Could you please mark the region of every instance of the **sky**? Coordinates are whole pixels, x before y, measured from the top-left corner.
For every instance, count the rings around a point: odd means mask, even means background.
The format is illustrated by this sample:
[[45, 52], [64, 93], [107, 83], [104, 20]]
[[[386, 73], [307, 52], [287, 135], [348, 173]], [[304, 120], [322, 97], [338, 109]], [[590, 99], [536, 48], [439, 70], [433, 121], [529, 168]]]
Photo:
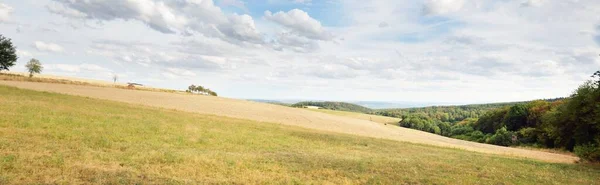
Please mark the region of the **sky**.
[[346, 101], [394, 101], [474, 103], [518, 101], [569, 96], [574, 90], [600, 68], [600, 1], [596, 0], [376, 0], [369, 1], [357, 0], [64, 0], [0, 0], [0, 34], [12, 39], [17, 48], [18, 61], [11, 71], [25, 71], [24, 64], [32, 58], [40, 59], [44, 67], [43, 74], [61, 75], [110, 81], [117, 74], [119, 82], [135, 82], [149, 86], [184, 90], [191, 84], [205, 86], [225, 97], [249, 99], [292, 99]]

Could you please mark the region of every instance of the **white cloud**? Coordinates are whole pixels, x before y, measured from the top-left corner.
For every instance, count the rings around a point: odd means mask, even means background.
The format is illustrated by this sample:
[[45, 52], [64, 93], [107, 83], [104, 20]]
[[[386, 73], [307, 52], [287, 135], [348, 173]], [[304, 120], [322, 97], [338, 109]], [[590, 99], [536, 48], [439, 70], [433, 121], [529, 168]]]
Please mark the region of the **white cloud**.
[[58, 3], [54, 2], [46, 6], [46, 7], [49, 11], [53, 13], [62, 15], [67, 17], [76, 18], [84, 18], [88, 15], [77, 10], [65, 7], [63, 4]]
[[38, 51], [51, 52], [63, 52], [64, 50], [65, 49], [61, 46], [57, 44], [52, 43], [48, 43], [40, 41], [35, 41], [33, 45]]
[[14, 10], [11, 6], [1, 3], [0, 4], [0, 23], [3, 22], [8, 22], [10, 19], [11, 15]]
[[[184, 35], [192, 35], [198, 33], [207, 36], [219, 38], [232, 43], [241, 44], [246, 42], [258, 44], [261, 44], [263, 40], [262, 36], [255, 26], [253, 18], [248, 15], [239, 15], [237, 14], [227, 15], [211, 0], [204, 0], [168, 1], [167, 2], [150, 0], [109, 1], [95, 0], [53, 0], [61, 4], [60, 5], [47, 7], [51, 12], [70, 17], [81, 18], [103, 21], [122, 20], [136, 20], [142, 22], [154, 30], [164, 33], [178, 33]], [[63, 10], [61, 5], [68, 8]], [[112, 7], [121, 7], [116, 9]]]
[[266, 19], [277, 23], [289, 29], [294, 33], [311, 39], [322, 40], [332, 40], [333, 36], [331, 33], [324, 29], [320, 22], [309, 16], [308, 13], [298, 9], [294, 9], [287, 12], [283, 12], [281, 11], [273, 14], [273, 13], [269, 11], [265, 11], [264, 15]]
[[177, 68], [173, 68], [169, 67], [171, 68], [167, 68], [166, 71], [161, 73], [164, 77], [171, 79], [177, 79], [188, 78], [188, 79], [196, 76], [196, 73], [193, 72], [185, 69]]
[[312, 2], [312, 0], [293, 0], [294, 3], [305, 4], [311, 4]]
[[112, 70], [102, 67], [98, 65], [94, 64], [82, 63], [84, 64], [77, 64], [79, 65], [71, 64], [46, 64], [44, 65], [45, 69], [49, 71], [60, 72], [76, 73], [85, 72], [104, 72], [106, 73], [112, 71]]
[[464, 4], [464, 0], [425, 0], [424, 7], [423, 9], [425, 14], [428, 15], [444, 14], [451, 13], [461, 10]]
[[[154, 0], [50, 0], [23, 0], [10, 2], [13, 7], [31, 9], [30, 14], [12, 14], [11, 21], [16, 20], [19, 24], [0, 24], [0, 29], [7, 32], [20, 50], [18, 56], [39, 55], [46, 66], [55, 61], [66, 62], [53, 68], [78, 76], [85, 76], [85, 70], [112, 70], [119, 74], [132, 74], [127, 78], [140, 80], [143, 84], [173, 88], [185, 87], [199, 76], [207, 86], [227, 89], [222, 95], [245, 98], [251, 97], [325, 99], [411, 99], [417, 101], [437, 101], [451, 99], [458, 101], [508, 101], [568, 95], [572, 89], [589, 77], [589, 70], [600, 68], [600, 30], [599, 23], [600, 1], [592, 0], [563, 1], [535, 0], [483, 0], [479, 1], [435, 0], [401, 1], [379, 0], [310, 1], [296, 2], [292, 0], [270, 0], [264, 4], [266, 10], [278, 10], [253, 17], [241, 8], [243, 1], [183, 0], [174, 1]], [[37, 51], [50, 51], [51, 45], [48, 41], [63, 45], [61, 55]], [[44, 41], [42, 49], [36, 46], [35, 41]], [[82, 66], [76, 63], [83, 62], [97, 66]], [[346, 91], [349, 86], [356, 87], [354, 91]], [[103, 80], [111, 75], [98, 75]], [[15, 28], [22, 30], [20, 34], [15, 34]], [[282, 7], [287, 7], [286, 11], [278, 12]], [[31, 6], [35, 2], [43, 6]], [[253, 8], [250, 12], [262, 11]]]
[[17, 54], [18, 57], [22, 59], [25, 58], [29, 58], [33, 56], [30, 52], [23, 50], [17, 50], [16, 54]]
[[527, 0], [521, 4], [521, 6], [530, 7], [538, 7], [542, 6], [545, 2], [545, 0]]

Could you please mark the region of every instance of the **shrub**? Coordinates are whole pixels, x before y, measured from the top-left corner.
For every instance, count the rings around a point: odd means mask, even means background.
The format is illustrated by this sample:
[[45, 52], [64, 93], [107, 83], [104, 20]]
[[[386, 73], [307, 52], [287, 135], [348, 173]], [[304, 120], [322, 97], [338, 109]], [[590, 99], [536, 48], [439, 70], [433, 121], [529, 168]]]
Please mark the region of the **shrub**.
[[495, 134], [490, 137], [491, 138], [486, 139], [486, 143], [491, 144], [505, 146], [509, 146], [515, 144], [515, 142], [513, 139], [513, 137], [517, 136], [512, 132], [507, 130], [506, 127], [501, 127], [503, 128], [498, 129]]
[[536, 128], [528, 127], [527, 128], [523, 128], [518, 131], [517, 133], [519, 140], [519, 142], [524, 143], [535, 143], [537, 140], [538, 136], [538, 132]]
[[600, 161], [600, 148], [598, 145], [589, 143], [590, 144], [579, 145], [574, 147], [574, 153], [582, 159], [588, 161], [593, 161], [597, 162]]

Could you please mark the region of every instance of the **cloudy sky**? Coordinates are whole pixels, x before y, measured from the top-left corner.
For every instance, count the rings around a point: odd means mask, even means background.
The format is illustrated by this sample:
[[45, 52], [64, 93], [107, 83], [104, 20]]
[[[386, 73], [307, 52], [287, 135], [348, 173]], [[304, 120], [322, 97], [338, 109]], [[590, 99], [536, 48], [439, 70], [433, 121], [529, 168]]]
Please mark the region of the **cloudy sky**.
[[12, 71], [24, 71], [24, 63], [33, 57], [38, 59], [46, 66], [43, 73], [105, 80], [110, 81], [112, 74], [118, 74], [120, 82], [135, 82], [158, 87], [182, 89], [193, 83], [209, 87], [223, 96], [236, 98], [401, 101], [475, 103], [525, 100], [567, 96], [600, 67], [600, 0], [590, 0], [380, 0], [367, 1], [359, 0], [139, 0], [0, 0], [0, 34], [12, 39], [18, 49], [19, 61]]

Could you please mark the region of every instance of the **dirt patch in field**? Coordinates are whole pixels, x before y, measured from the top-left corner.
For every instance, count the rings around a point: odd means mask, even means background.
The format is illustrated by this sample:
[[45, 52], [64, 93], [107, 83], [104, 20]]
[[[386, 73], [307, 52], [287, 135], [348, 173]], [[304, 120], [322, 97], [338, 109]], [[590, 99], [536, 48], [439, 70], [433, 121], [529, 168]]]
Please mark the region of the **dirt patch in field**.
[[454, 139], [415, 130], [363, 120], [288, 107], [270, 104], [218, 97], [159, 92], [141, 91], [102, 87], [61, 84], [9, 81], [0, 81], [0, 84], [26, 89], [52, 92], [110, 100], [156, 107], [180, 110], [184, 111], [246, 119], [297, 126], [319, 130], [342, 133], [416, 143], [455, 148], [478, 152], [528, 158], [550, 162], [565, 163], [572, 163], [579, 159], [573, 156], [546, 152], [490, 145]]

